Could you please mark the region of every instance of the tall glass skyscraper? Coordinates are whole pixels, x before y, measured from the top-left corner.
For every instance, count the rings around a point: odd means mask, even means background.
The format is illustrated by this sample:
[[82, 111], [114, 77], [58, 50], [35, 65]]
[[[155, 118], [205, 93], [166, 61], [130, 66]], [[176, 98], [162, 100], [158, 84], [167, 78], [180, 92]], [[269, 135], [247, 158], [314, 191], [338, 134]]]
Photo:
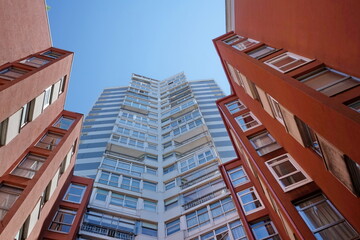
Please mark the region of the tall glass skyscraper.
[[246, 239], [242, 225], [229, 192], [227, 191], [218, 168], [218, 164], [233, 160], [236, 156], [214, 101], [225, 96], [213, 80], [186, 81], [185, 74], [181, 73], [161, 81], [134, 74], [129, 87], [119, 87], [105, 89], [86, 118], [84, 123], [75, 170], [75, 174], [96, 179], [92, 194], [79, 235], [79, 239]]

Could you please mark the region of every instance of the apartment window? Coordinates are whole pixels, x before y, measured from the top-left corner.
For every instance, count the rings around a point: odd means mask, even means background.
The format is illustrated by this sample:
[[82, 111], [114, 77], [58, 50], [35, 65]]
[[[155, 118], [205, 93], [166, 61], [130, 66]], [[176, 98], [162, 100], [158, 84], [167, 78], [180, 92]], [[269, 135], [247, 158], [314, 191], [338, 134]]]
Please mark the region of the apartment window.
[[297, 79], [305, 84], [310, 87], [328, 96], [333, 96], [339, 93], [359, 85], [360, 83], [360, 79], [353, 77], [338, 71], [332, 69], [327, 67], [322, 67], [316, 70], [297, 78]]
[[119, 183], [120, 175], [103, 171], [102, 172], [98, 181], [100, 183], [112, 186], [116, 186], [117, 187]]
[[53, 124], [54, 127], [62, 129], [67, 130], [71, 127], [72, 123], [76, 120], [66, 117], [62, 116], [55, 122], [57, 123]]
[[281, 147], [275, 140], [268, 131], [266, 131], [259, 134], [252, 136], [249, 137], [249, 140], [255, 149], [259, 156], [262, 156], [266, 154], [281, 148]]
[[50, 150], [52, 150], [58, 145], [62, 138], [62, 135], [51, 132], [47, 132], [40, 140], [35, 146], [38, 147]]
[[77, 203], [81, 203], [82, 199], [86, 189], [86, 186], [77, 184], [71, 183], [64, 197], [63, 196], [63, 201], [65, 201]]
[[148, 200], [144, 200], [144, 209], [149, 211], [156, 212], [157, 206], [157, 202], [155, 201]]
[[276, 49], [266, 45], [265, 45], [246, 53], [248, 54], [248, 55], [256, 59], [260, 59], [269, 55], [278, 50]]
[[173, 197], [175, 198], [172, 198], [164, 200], [165, 210], [168, 210], [176, 206], [178, 206], [179, 202], [178, 201], [178, 197]]
[[284, 125], [285, 124], [284, 121], [280, 105], [276, 100], [269, 95], [267, 95], [269, 100], [269, 103], [271, 107], [274, 117], [282, 124]]
[[239, 86], [240, 86], [244, 88], [244, 82], [246, 79], [247, 78], [236, 69], [234, 67], [227, 63], [228, 68], [231, 76], [234, 82]]
[[190, 231], [197, 228], [207, 224], [211, 221], [210, 220], [209, 215], [206, 207], [203, 208], [186, 215], [186, 219], [188, 230], [189, 231]]
[[359, 198], [360, 194], [360, 165], [356, 162], [351, 159], [346, 155], [344, 155], [344, 159], [349, 173], [352, 184], [354, 191], [354, 192]]
[[110, 204], [118, 206], [132, 208], [132, 209], [136, 209], [137, 205], [137, 198], [132, 197], [121, 194], [114, 193], [112, 192], [110, 199]]
[[69, 210], [60, 208], [59, 209], [55, 215], [55, 216], [50, 225], [49, 230], [52, 231], [65, 233], [69, 233], [71, 229], [71, 227], [74, 221], [77, 212], [73, 210]]
[[140, 180], [129, 177], [127, 177], [123, 176], [122, 179], [121, 186], [120, 186], [121, 188], [133, 191], [139, 192], [140, 190]]
[[357, 239], [359, 235], [344, 218], [324, 195], [318, 194], [305, 199], [295, 203], [295, 206], [301, 216], [307, 225], [313, 233], [317, 239]]
[[225, 105], [230, 113], [233, 114], [237, 112], [241, 111], [245, 109], [245, 105], [238, 100], [234, 100], [236, 101], [233, 101], [229, 103], [225, 104]]
[[176, 186], [176, 182], [175, 179], [165, 184], [165, 190], [169, 190], [175, 187]]
[[254, 187], [250, 187], [250, 188], [243, 190], [237, 193], [239, 199], [242, 207], [246, 215], [247, 215], [262, 209], [264, 208], [262, 203]]
[[358, 112], [360, 112], [360, 100], [356, 100], [356, 101], [349, 103], [347, 106], [354, 110]]
[[58, 95], [59, 95], [65, 91], [66, 83], [66, 76], [64, 76], [60, 79], [60, 83]]
[[210, 209], [212, 217], [214, 220], [220, 218], [224, 216], [232, 213], [235, 212], [235, 207], [230, 196], [226, 198], [221, 200], [214, 203], [210, 205]]
[[276, 240], [281, 240], [273, 223], [269, 218], [268, 218], [258, 221], [255, 222], [250, 225], [253, 233], [256, 240], [263, 240], [267, 239]]
[[247, 237], [244, 229], [243, 226], [242, 222], [239, 220], [238, 220], [231, 222], [229, 225], [234, 238], [234, 239], [241, 240], [247, 240]]
[[311, 181], [309, 178], [298, 165], [292, 157], [288, 154], [285, 154], [270, 160], [266, 162], [266, 164], [272, 174], [278, 182], [283, 190], [286, 192], [303, 185]]
[[1, 199], [0, 206], [0, 221], [1, 221], [9, 210], [11, 208], [22, 192], [23, 191], [22, 189], [6, 185], [1, 185], [0, 188], [0, 201]]
[[232, 36], [222, 41], [228, 45], [232, 45], [231, 44], [236, 42], [244, 38], [242, 37], [237, 35], [233, 35], [235, 36]]
[[306, 58], [289, 52], [285, 52], [287, 53], [282, 54], [264, 62], [264, 63], [273, 68], [283, 73], [285, 73], [296, 68], [301, 66], [311, 61], [311, 59]]
[[6, 68], [2, 70], [0, 70], [0, 78], [3, 79], [11, 81], [16, 79], [29, 72], [28, 70], [23, 69], [16, 67], [11, 66], [11, 67]]
[[244, 132], [251, 129], [256, 127], [260, 125], [260, 123], [254, 115], [250, 112], [243, 114], [235, 118], [237, 122], [241, 128]]
[[247, 182], [249, 182], [249, 179], [243, 167], [244, 166], [239, 166], [239, 167], [232, 169], [228, 171], [227, 171], [230, 178], [233, 186], [238, 186]]
[[43, 108], [42, 108], [43, 110], [49, 106], [51, 102], [51, 98], [53, 87], [51, 86], [49, 87], [46, 89], [45, 89], [44, 93]]
[[38, 155], [31, 153], [29, 153], [17, 166], [12, 172], [11, 174], [23, 177], [32, 179], [43, 164], [45, 162], [46, 158], [46, 157]]
[[41, 54], [41, 55], [51, 58], [56, 59], [62, 56], [64, 54], [60, 53], [50, 50], [50, 51], [45, 52]]
[[155, 237], [157, 236], [157, 226], [158, 225], [149, 223], [143, 222], [142, 221], [141, 232], [141, 233], [147, 235]]
[[260, 42], [249, 38], [233, 45], [232, 46], [237, 49], [241, 51], [242, 51], [251, 47], [259, 43]]
[[301, 129], [301, 134], [304, 140], [306, 146], [309, 147], [315, 151], [318, 155], [322, 156], [322, 152], [319, 143], [318, 138], [315, 132], [306, 124], [299, 119], [297, 119], [298, 124]]
[[155, 183], [150, 182], [146, 181], [143, 181], [143, 189], [145, 189], [156, 192], [157, 188], [157, 184]]
[[8, 119], [6, 119], [1, 122], [0, 123], [0, 146], [1, 146], [5, 145], [6, 141], [7, 133]]
[[101, 201], [105, 202], [109, 193], [109, 191], [100, 189], [96, 189], [96, 192], [95, 199]]
[[166, 234], [168, 236], [179, 231], [180, 231], [180, 219], [176, 219], [176, 220], [166, 223], [165, 222]]
[[177, 165], [175, 164], [174, 164], [170, 165], [170, 166], [163, 169], [163, 173], [166, 174], [171, 172], [177, 170]]
[[200, 165], [201, 164], [202, 164], [211, 160], [215, 159], [215, 157], [212, 152], [213, 151], [210, 150], [206, 151], [197, 155], [197, 157]]
[[30, 122], [32, 116], [31, 111], [33, 101], [32, 101], [28, 103], [23, 106], [21, 112], [20, 124], [20, 128], [24, 127], [28, 122]]
[[20, 61], [20, 63], [30, 66], [38, 68], [48, 63], [49, 63], [49, 61], [41, 58], [35, 57], [30, 57], [24, 60]]

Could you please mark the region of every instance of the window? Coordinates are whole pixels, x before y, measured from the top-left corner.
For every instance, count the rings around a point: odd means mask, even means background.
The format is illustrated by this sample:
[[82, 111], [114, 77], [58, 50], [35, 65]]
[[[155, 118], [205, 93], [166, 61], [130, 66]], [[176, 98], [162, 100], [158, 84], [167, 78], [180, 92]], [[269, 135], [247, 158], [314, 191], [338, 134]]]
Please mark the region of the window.
[[176, 186], [176, 182], [175, 179], [165, 184], [165, 190], [169, 190], [175, 187]]
[[41, 54], [41, 55], [51, 58], [56, 59], [62, 56], [64, 54], [60, 53], [50, 50], [50, 51], [45, 52]]
[[240, 220], [236, 220], [236, 221], [230, 223], [230, 228], [233, 235], [234, 239], [241, 240], [247, 240], [247, 237], [241, 221]]
[[301, 129], [301, 135], [303, 139], [306, 146], [307, 147], [309, 147], [315, 151], [318, 155], [322, 156], [322, 151], [321, 151], [317, 135], [316, 134], [310, 127], [299, 119], [297, 119], [298, 124]]
[[178, 201], [178, 197], [173, 197], [175, 198], [172, 198], [164, 200], [165, 210], [168, 210], [176, 206], [178, 206], [179, 202]]
[[58, 95], [59, 95], [65, 91], [66, 83], [66, 76], [64, 76], [60, 79], [60, 83]]
[[260, 59], [269, 55], [277, 51], [277, 49], [270, 47], [266, 45], [265, 45], [248, 52], [247, 54], [252, 57], [256, 59]]
[[113, 192], [111, 193], [110, 204], [118, 206], [126, 207], [134, 209], [136, 209], [137, 205], [137, 198], [132, 197], [121, 194], [118, 194]]
[[157, 184], [155, 183], [150, 182], [146, 181], [143, 181], [143, 189], [145, 189], [156, 192], [157, 188]]
[[2, 70], [0, 70], [0, 78], [3, 79], [11, 81], [16, 79], [29, 72], [28, 70], [23, 69], [16, 67], [11, 66], [11, 67], [6, 68]]
[[50, 150], [52, 150], [58, 145], [62, 138], [62, 135], [51, 132], [47, 132], [35, 146], [38, 147]]
[[6, 185], [1, 185], [0, 188], [0, 220], [2, 220], [6, 214], [13, 205], [23, 191], [22, 189]]
[[244, 88], [244, 82], [246, 79], [247, 78], [231, 65], [227, 63], [228, 68], [233, 81], [239, 86], [240, 86]]
[[251, 224], [251, 228], [253, 233], [256, 240], [263, 240], [268, 239], [275, 240], [279, 240], [281, 239], [278, 234], [276, 229], [272, 221], [268, 218], [262, 220], [258, 221], [257, 221]]
[[285, 52], [287, 53], [282, 54], [264, 62], [264, 63], [273, 68], [283, 73], [285, 73], [296, 68], [301, 66], [311, 61], [311, 59], [306, 58], [289, 52]]
[[360, 79], [356, 78], [332, 69], [327, 67], [323, 67], [302, 76], [297, 79], [305, 84], [310, 87], [328, 96], [333, 96], [339, 93], [359, 85], [360, 83]]
[[144, 200], [144, 209], [149, 211], [156, 212], [157, 206], [157, 202], [155, 201], [148, 200]]
[[268, 131], [264, 131], [266, 132], [263, 132], [254, 136], [250, 136], [249, 139], [251, 143], [260, 157], [266, 154], [281, 148], [281, 147], [275, 140]]
[[282, 124], [284, 125], [285, 124], [284, 121], [280, 105], [276, 100], [269, 95], [267, 95], [269, 100], [269, 103], [271, 107], [274, 117]]
[[238, 100], [234, 100], [236, 101], [233, 101], [229, 103], [225, 104], [225, 105], [230, 113], [233, 114], [240, 111], [245, 109], [245, 105]]
[[177, 170], [177, 165], [175, 164], [174, 164], [170, 165], [170, 166], [163, 169], [163, 173], [166, 174], [171, 172]]
[[64, 197], [63, 196], [63, 201], [65, 201], [77, 203], [81, 203], [82, 199], [86, 189], [86, 186], [77, 184], [71, 183]]
[[237, 122], [241, 128], [244, 132], [251, 129], [256, 127], [260, 125], [260, 123], [256, 118], [251, 112], [250, 112], [243, 114], [235, 118]]
[[242, 207], [246, 215], [247, 215], [262, 209], [264, 208], [262, 203], [254, 187], [250, 187], [250, 188], [243, 190], [237, 193], [239, 199]]
[[210, 209], [212, 217], [215, 220], [224, 216], [232, 213], [236, 211], [233, 203], [231, 197], [226, 197], [228, 198], [223, 199], [212, 204], [210, 204]]
[[207, 224], [211, 221], [210, 220], [209, 215], [206, 207], [203, 208], [186, 215], [186, 219], [187, 223], [188, 231], [190, 231]]
[[51, 102], [51, 98], [53, 87], [52, 86], [48, 87], [46, 90], [45, 88], [44, 94], [43, 109], [43, 110], [49, 106]]
[[144, 222], [142, 222], [141, 231], [141, 233], [147, 235], [156, 237], [157, 235], [157, 225], [155, 224]]
[[8, 122], [8, 118], [6, 119], [1, 122], [0, 123], [0, 146], [2, 146], [6, 144], [7, 130]]
[[41, 58], [35, 57], [32, 57], [28, 58], [24, 60], [20, 61], [20, 63], [30, 66], [38, 68], [48, 63], [49, 63], [49, 61]]
[[49, 230], [52, 231], [60, 232], [65, 233], [69, 233], [72, 225], [76, 216], [76, 211], [71, 210], [63, 209], [60, 208], [55, 215], [55, 216], [50, 225]]
[[29, 153], [18, 165], [12, 172], [11, 174], [23, 177], [32, 179], [43, 164], [46, 159], [46, 157], [38, 155], [32, 154], [34, 153]]
[[61, 116], [56, 122], [53, 126], [57, 128], [64, 129], [64, 130], [68, 130], [71, 126], [74, 121], [75, 120], [67, 117]]
[[243, 170], [243, 166], [239, 166], [239, 167], [232, 169], [228, 171], [228, 174], [231, 180], [233, 186], [237, 186], [243, 184], [250, 181], [244, 169]]
[[266, 164], [272, 174], [285, 192], [301, 186], [311, 181], [311, 180], [303, 171], [289, 154], [285, 154], [270, 160], [266, 162]]
[[176, 219], [176, 220], [166, 223], [165, 222], [166, 234], [168, 236], [179, 231], [180, 231], [180, 219]]
[[242, 37], [237, 35], [233, 35], [235, 36], [232, 36], [222, 41], [228, 45], [232, 45], [231, 44], [240, 40], [244, 38]]
[[140, 190], [140, 180], [138, 179], [130, 178], [132, 177], [127, 177], [123, 176], [122, 179], [121, 186], [120, 186], [121, 188], [137, 192], [141, 191]]
[[360, 195], [360, 165], [356, 162], [351, 159], [346, 155], [344, 155], [344, 159], [349, 173], [350, 177], [352, 183], [353, 191], [359, 198]]
[[304, 200], [295, 203], [295, 206], [301, 216], [307, 225], [313, 233], [317, 239], [357, 239], [359, 235], [336, 209], [329, 200], [325, 198], [322, 194], [317, 194], [319, 195], [312, 196]]
[[101, 201], [105, 202], [109, 193], [109, 191], [100, 189], [96, 189], [96, 192], [95, 199]]
[[242, 51], [251, 47], [259, 43], [258, 41], [248, 38], [248, 39], [242, 41], [233, 45], [233, 47], [241, 51]]
[[24, 127], [27, 123], [31, 121], [32, 113], [31, 115], [32, 108], [31, 110], [33, 101], [32, 101], [28, 103], [23, 106], [21, 112], [20, 124], [20, 128]]
[[347, 106], [358, 112], [360, 112], [360, 100], [357, 100], [353, 102], [348, 104]]

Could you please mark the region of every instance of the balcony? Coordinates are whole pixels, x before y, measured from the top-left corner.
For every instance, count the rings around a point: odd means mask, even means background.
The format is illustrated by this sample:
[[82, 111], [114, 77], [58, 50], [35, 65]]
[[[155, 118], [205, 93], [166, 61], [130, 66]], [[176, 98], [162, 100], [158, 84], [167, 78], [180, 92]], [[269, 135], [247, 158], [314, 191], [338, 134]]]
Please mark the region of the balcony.
[[124, 142], [120, 142], [120, 138], [119, 140], [112, 138], [108, 143], [106, 149], [107, 151], [112, 152], [116, 154], [118, 153], [130, 156], [131, 157], [139, 158], [140, 157], [146, 153], [150, 153], [156, 155], [157, 153], [156, 147], [155, 149], [146, 142], [142, 142], [138, 140], [136, 140], [134, 144], [128, 142], [130, 141]]
[[187, 210], [193, 207], [197, 206], [201, 204], [217, 197], [223, 195], [228, 192], [227, 191], [226, 188], [223, 188], [216, 191], [206, 195], [202, 197], [189, 202], [183, 205], [184, 209]]
[[[98, 234], [118, 239], [127, 240], [133, 240], [135, 239], [135, 235], [134, 233], [117, 230], [96, 225], [83, 222], [81, 226], [81, 231], [83, 231]], [[85, 233], [81, 232], [79, 233], [85, 235]]]
[[201, 176], [190, 181], [184, 182], [184, 179], [181, 180], [185, 183], [182, 183], [180, 187], [183, 190], [191, 186], [193, 186], [198, 183], [211, 178], [213, 177], [217, 177], [219, 173], [219, 171], [217, 170], [215, 171], [213, 171]]
[[175, 142], [175, 145], [176, 151], [182, 154], [186, 152], [199, 146], [211, 141], [211, 138], [207, 132], [203, 132], [188, 139], [182, 142]]

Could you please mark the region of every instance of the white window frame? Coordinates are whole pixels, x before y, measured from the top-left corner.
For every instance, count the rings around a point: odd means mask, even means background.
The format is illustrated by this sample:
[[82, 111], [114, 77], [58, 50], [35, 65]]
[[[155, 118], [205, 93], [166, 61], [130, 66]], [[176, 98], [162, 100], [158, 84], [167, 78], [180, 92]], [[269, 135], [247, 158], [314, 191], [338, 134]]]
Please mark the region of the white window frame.
[[[277, 49], [269, 46], [267, 45], [263, 45], [251, 51], [246, 53], [247, 54], [251, 57], [255, 59], [260, 59], [265, 57], [277, 51]], [[259, 52], [264, 49], [266, 49], [270, 51], [261, 54], [257, 56], [253, 56], [253, 54], [255, 54]]]
[[[237, 195], [240, 202], [240, 204], [243, 210], [245, 215], [248, 215], [261, 210], [265, 208], [263, 203], [256, 190], [255, 187], [251, 187], [244, 189], [238, 192]], [[245, 195], [252, 194], [253, 192], [256, 198], [256, 199], [252, 201], [245, 204], [242, 200], [241, 197]], [[261, 205], [261, 206], [256, 208], [249, 211], [246, 211], [244, 205], [252, 204], [252, 203], [256, 201], [259, 201]], [[248, 190], [250, 191], [243, 194], [239, 194], [243, 191], [246, 191], [244, 190]]]
[[[48, 229], [50, 231], [62, 233], [69, 233], [71, 231], [72, 225], [73, 224], [75, 219], [77, 215], [77, 211], [75, 210], [71, 210], [60, 208], [59, 208], [57, 212], [56, 212]], [[73, 217], [71, 223], [67, 223], [59, 221], [55, 221], [59, 213], [64, 214], [72, 215]], [[63, 231], [51, 229], [51, 225], [53, 224], [69, 226], [69, 231]]]
[[[242, 167], [244, 166], [239, 166], [235, 168], [228, 171], [227, 170], [228, 175], [231, 180], [231, 184], [232, 183], [234, 187], [242, 185], [249, 182], [250, 180], [244, 168]], [[231, 177], [231, 173], [232, 174], [240, 171], [243, 171], [244, 173], [244, 175], [238, 178], [234, 179]], [[235, 185], [234, 182], [240, 179], [244, 179], [242, 178], [248, 179], [245, 181]]]
[[[235, 118], [239, 126], [242, 130], [244, 132], [248, 131], [249, 130], [257, 127], [261, 125], [261, 122], [256, 118], [254, 114], [251, 113], [253, 112], [247, 112], [243, 114], [238, 116]], [[250, 122], [243, 124], [240, 123], [238, 119], [243, 119], [249, 116], [250, 116], [251, 116], [253, 120]], [[247, 129], [246, 125], [253, 122], [256, 122], [257, 124], [248, 128]]]
[[[265, 162], [268, 168], [285, 193], [286, 192], [287, 192], [294, 189], [304, 185], [312, 181], [312, 180], [305, 172], [289, 154], [284, 154], [269, 160]], [[276, 173], [273, 168], [282, 163], [286, 162], [286, 161], [290, 162], [296, 170], [283, 176], [279, 177]], [[306, 178], [298, 182], [292, 184], [286, 187], [281, 183], [281, 179], [284, 178], [288, 177], [295, 174], [299, 173], [300, 171], [304, 176]], [[276, 160], [281, 160], [277, 162]]]
[[[71, 183], [67, 190], [66, 194], [64, 195], [62, 200], [68, 202], [76, 203], [80, 204], [81, 203], [86, 190], [87, 186], [75, 183]], [[70, 193], [70, 191], [72, 187], [79, 189], [83, 190], [82, 191], [80, 195], [78, 195]], [[81, 199], [78, 201], [72, 201], [65, 198], [69, 195], [73, 195], [78, 197]]]
[[[272, 68], [273, 68], [280, 72], [285, 73], [297, 68], [298, 68], [312, 61], [312, 59], [306, 58], [302, 56], [289, 52], [285, 52], [285, 53], [270, 59], [264, 62], [264, 63]], [[295, 59], [295, 60], [280, 67], [278, 67], [274, 65], [273, 64], [278, 62], [282, 60], [287, 57], [290, 57]], [[294, 63], [299, 60], [302, 60], [306, 62], [284, 71], [280, 69], [280, 68]]]
[[53, 86], [51, 86], [47, 88], [44, 91], [44, 97], [42, 110], [44, 110], [49, 106], [51, 102], [51, 98], [52, 94]]
[[[242, 41], [234, 44], [234, 45], [231, 46], [238, 50], [241, 51], [243, 51], [254, 46], [259, 43], [259, 41], [249, 38], [245, 38], [247, 39], [242, 39]], [[245, 45], [245, 43], [250, 43], [250, 46]]]
[[241, 111], [246, 109], [246, 107], [241, 101], [237, 99], [238, 100], [235, 100], [225, 104], [225, 105], [227, 108], [227, 110], [231, 113], [229, 114], [234, 114]]
[[[180, 220], [179, 218], [172, 221], [168, 221], [170, 222], [165, 223], [165, 228], [166, 236], [169, 236], [175, 233], [180, 231], [181, 230], [180, 225]], [[177, 228], [174, 229], [177, 229], [169, 234], [168, 231], [170, 228], [175, 228], [173, 227], [178, 226], [178, 230]]]
[[267, 94], [268, 100], [269, 98], [269, 103], [271, 107], [273, 114], [276, 120], [278, 120], [281, 124], [285, 126], [285, 125], [281, 109], [279, 102], [276, 100], [271, 96]]

